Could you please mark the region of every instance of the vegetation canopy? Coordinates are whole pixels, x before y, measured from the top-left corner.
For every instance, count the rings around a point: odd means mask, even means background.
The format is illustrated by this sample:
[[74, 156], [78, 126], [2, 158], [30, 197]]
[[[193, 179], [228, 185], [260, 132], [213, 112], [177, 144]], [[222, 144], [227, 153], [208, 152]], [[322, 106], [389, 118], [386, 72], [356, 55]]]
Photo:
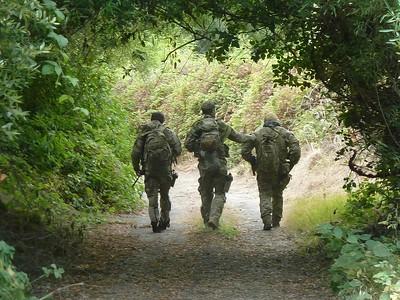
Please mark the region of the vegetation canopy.
[[[186, 120], [171, 120], [182, 138], [189, 123], [194, 120], [200, 97], [208, 93], [224, 108], [225, 117], [249, 131], [255, 125], [245, 120], [250, 106], [255, 106], [252, 96], [260, 91], [261, 76], [270, 76], [270, 67], [275, 84], [305, 89], [310, 95], [322, 92], [321, 99], [333, 99], [335, 112], [327, 120], [338, 119], [345, 146], [337, 154], [347, 158], [350, 170], [372, 180], [359, 186], [346, 205], [347, 214], [354, 217], [352, 222], [374, 234], [397, 233], [399, 223], [400, 179], [400, 79], [400, 4], [398, 0], [345, 1], [311, 0], [191, 1], [125, 0], [73, 1], [55, 0], [0, 0], [0, 214], [23, 215], [24, 222], [46, 224], [53, 229], [68, 226], [74, 230], [104, 212], [129, 211], [138, 207], [141, 187], [132, 188], [133, 178], [129, 155], [137, 124], [145, 118], [138, 107], [142, 103], [127, 104], [116, 84], [123, 77], [143, 87], [150, 69], [159, 66], [159, 61], [170, 61], [173, 67], [184, 66], [177, 52], [189, 46], [197, 58], [202, 54], [209, 61], [238, 63], [231, 56], [236, 53], [244, 53], [268, 71], [260, 71], [258, 79], [243, 96], [241, 92], [251, 83], [250, 77], [220, 70], [215, 80], [217, 88], [202, 84], [203, 94], [190, 95], [191, 83], [181, 86], [185, 101], [173, 103], [168, 109], [185, 112]], [[299, 111], [293, 109], [280, 115], [287, 116], [286, 122], [295, 129], [298, 119], [290, 118]], [[154, 90], [159, 96], [171, 95], [172, 85], [165, 84]], [[357, 246], [363, 252], [373, 250], [379, 245], [366, 241]], [[163, 105], [159, 99], [150, 98], [150, 108], [159, 108]], [[226, 88], [229, 80], [238, 84], [237, 91]], [[349, 178], [345, 186], [350, 191], [357, 185]], [[321, 130], [314, 128], [315, 138], [328, 127], [320, 124]], [[279, 87], [280, 95], [290, 94], [287, 89]], [[302, 130], [304, 140], [308, 142], [310, 134]], [[160, 55], [160, 48], [172, 49]], [[279, 105], [270, 104], [272, 108], [279, 111]]]

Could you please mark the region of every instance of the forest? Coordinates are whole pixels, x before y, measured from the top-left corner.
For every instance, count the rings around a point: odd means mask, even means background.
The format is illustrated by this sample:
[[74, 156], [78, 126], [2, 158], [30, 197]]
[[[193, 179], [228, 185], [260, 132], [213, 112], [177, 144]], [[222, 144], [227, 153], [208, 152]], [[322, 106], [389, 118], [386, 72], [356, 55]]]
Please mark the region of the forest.
[[[297, 272], [292, 266], [308, 265], [312, 275], [318, 266], [320, 276], [310, 283], [302, 275], [286, 286], [270, 284], [271, 290], [289, 290], [291, 294], [274, 294], [275, 299], [400, 299], [400, 206], [400, 1], [392, 0], [289, 0], [158, 1], [150, 0], [0, 0], [0, 299], [144, 299], [163, 294], [160, 299], [201, 299], [206, 294], [212, 299], [234, 299], [222, 283], [211, 288], [187, 294], [193, 281], [201, 288], [202, 279], [195, 276], [201, 269], [217, 282], [224, 273], [205, 271], [197, 264], [210, 249], [203, 248], [209, 239], [222, 255], [209, 261], [212, 266], [233, 265], [226, 273], [248, 280], [238, 287], [243, 299], [267, 299], [268, 287], [257, 288], [258, 276], [250, 266], [235, 274], [235, 263], [245, 264], [247, 255], [263, 266], [265, 259], [275, 259], [275, 254], [265, 257], [264, 248], [275, 242], [276, 256], [289, 257], [281, 275], [279, 263], [272, 263], [271, 272], [284, 281]], [[210, 100], [216, 103], [218, 117], [241, 133], [251, 133], [261, 125], [266, 112], [274, 112], [284, 126], [300, 140], [303, 155], [289, 184], [282, 228], [267, 237], [257, 228], [247, 224], [246, 219], [259, 218], [256, 185], [249, 166], [240, 157], [240, 145], [230, 142], [229, 168], [236, 171], [231, 203], [222, 226], [216, 234], [199, 229], [199, 224], [178, 223], [165, 240], [146, 235], [149, 222], [141, 219], [147, 204], [143, 199], [144, 185], [132, 168], [131, 153], [140, 125], [148, 121], [152, 112], [161, 111], [166, 115], [166, 123], [183, 142], [193, 123], [199, 120], [201, 103]], [[198, 175], [192, 155], [184, 151], [177, 166], [180, 176], [174, 191], [177, 218], [188, 217], [189, 205], [194, 211], [185, 222], [200, 216], [196, 183]], [[159, 291], [138, 280], [133, 282], [138, 294], [134, 296], [114, 282], [112, 276], [95, 264], [95, 260], [114, 275], [156, 280], [161, 286]], [[177, 260], [191, 281], [187, 285], [163, 268], [174, 268]], [[173, 257], [148, 266], [149, 253]], [[304, 286], [320, 286], [327, 294], [315, 294], [300, 285], [302, 279]], [[108, 284], [107, 273], [116, 291], [91, 290]], [[279, 248], [292, 239], [296, 240], [287, 253]], [[256, 266], [257, 272], [269, 274], [269, 268]], [[123, 270], [124, 258], [133, 270]], [[242, 193], [256, 202], [245, 202]], [[183, 194], [188, 203], [178, 201]], [[187, 241], [182, 246], [179, 237]], [[89, 278], [93, 274], [93, 288]]]

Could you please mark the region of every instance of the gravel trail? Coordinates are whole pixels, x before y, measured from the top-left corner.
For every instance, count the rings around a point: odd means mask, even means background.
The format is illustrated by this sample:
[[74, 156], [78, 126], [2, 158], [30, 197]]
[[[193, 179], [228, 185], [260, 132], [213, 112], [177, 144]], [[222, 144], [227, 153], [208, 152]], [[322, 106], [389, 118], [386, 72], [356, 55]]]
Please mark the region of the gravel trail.
[[326, 268], [316, 257], [301, 254], [296, 245], [294, 237], [283, 227], [268, 231], [262, 231], [262, 224], [259, 214], [257, 187], [254, 178], [235, 176], [231, 190], [227, 196], [227, 201], [223, 215], [223, 228], [221, 232], [210, 231], [203, 228], [200, 215], [200, 199], [197, 189], [197, 170], [193, 167], [179, 172], [179, 178], [171, 192], [172, 205], [171, 228], [160, 234], [152, 234], [146, 210], [134, 215], [118, 215], [112, 218], [109, 223], [100, 226], [90, 232], [81, 252], [67, 268], [68, 272], [60, 286], [78, 283], [84, 283], [56, 293], [55, 299], [208, 299], [279, 299], [314, 300], [336, 299], [328, 287]]

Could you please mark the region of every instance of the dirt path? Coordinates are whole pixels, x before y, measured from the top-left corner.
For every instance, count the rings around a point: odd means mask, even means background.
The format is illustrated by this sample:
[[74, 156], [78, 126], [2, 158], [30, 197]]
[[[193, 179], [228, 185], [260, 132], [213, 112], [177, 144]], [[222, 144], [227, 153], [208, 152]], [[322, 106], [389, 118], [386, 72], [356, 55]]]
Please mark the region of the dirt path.
[[[227, 205], [223, 215], [226, 223], [234, 225], [238, 231], [235, 237], [229, 239], [222, 233], [207, 231], [202, 228], [199, 210], [200, 200], [197, 191], [197, 170], [180, 171], [180, 176], [171, 194], [173, 202], [170, 229], [160, 234], [152, 234], [146, 210], [137, 215], [120, 215], [91, 233], [87, 241], [82, 255], [71, 265], [62, 285], [84, 282], [83, 286], [74, 287], [57, 295], [54, 299], [297, 299], [312, 300], [335, 299], [327, 286], [326, 271], [314, 257], [307, 257], [298, 253], [293, 237], [283, 227], [267, 232], [261, 230], [262, 226], [258, 210], [258, 198], [254, 178], [242, 179], [236, 176], [231, 190], [228, 195]], [[226, 226], [225, 231], [234, 230], [232, 226]]]

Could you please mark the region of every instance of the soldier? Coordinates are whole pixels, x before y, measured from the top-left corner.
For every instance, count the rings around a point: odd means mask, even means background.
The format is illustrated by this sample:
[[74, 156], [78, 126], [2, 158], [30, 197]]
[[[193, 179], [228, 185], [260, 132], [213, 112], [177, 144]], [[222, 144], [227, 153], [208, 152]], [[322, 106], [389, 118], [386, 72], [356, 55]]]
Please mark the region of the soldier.
[[[265, 118], [263, 126], [255, 131], [251, 138], [245, 144], [242, 149], [242, 157], [252, 165], [253, 173], [257, 172], [257, 180], [259, 192], [261, 217], [264, 224], [264, 230], [269, 230], [273, 227], [279, 227], [282, 216], [283, 199], [282, 195], [283, 191], [289, 182], [291, 177], [289, 173], [295, 164], [299, 161], [301, 152], [298, 141], [292, 133], [281, 126], [277, 117], [272, 113], [268, 113]], [[252, 148], [256, 148], [256, 158], [252, 153]]]
[[201, 209], [201, 214], [205, 225], [214, 229], [218, 228], [220, 219], [226, 199], [225, 194], [228, 190], [233, 177], [227, 171], [227, 163], [226, 159], [229, 155], [227, 145], [223, 144], [226, 138], [236, 142], [241, 143], [245, 142], [248, 136], [244, 135], [238, 133], [228, 125], [221, 120], [215, 119], [215, 103], [207, 101], [202, 104], [201, 109], [204, 116], [202, 119], [194, 123], [186, 138], [185, 145], [189, 152], [193, 152], [195, 157], [197, 157], [199, 162], [198, 167], [200, 175], [199, 182], [199, 190], [202, 202]]
[[[147, 195], [149, 203], [148, 209], [153, 232], [160, 232], [170, 226], [170, 222], [169, 213], [171, 209], [171, 203], [169, 197], [169, 189], [173, 185], [176, 175], [172, 169], [172, 164], [181, 153], [181, 145], [179, 140], [172, 130], [168, 128], [163, 124], [165, 119], [161, 112], [155, 112], [151, 114], [151, 122], [141, 126], [133, 148], [131, 157], [134, 170], [138, 176], [145, 175], [145, 191]], [[160, 197], [161, 215], [160, 217], [158, 206], [158, 194], [160, 191]], [[140, 167], [141, 162], [142, 168]]]

